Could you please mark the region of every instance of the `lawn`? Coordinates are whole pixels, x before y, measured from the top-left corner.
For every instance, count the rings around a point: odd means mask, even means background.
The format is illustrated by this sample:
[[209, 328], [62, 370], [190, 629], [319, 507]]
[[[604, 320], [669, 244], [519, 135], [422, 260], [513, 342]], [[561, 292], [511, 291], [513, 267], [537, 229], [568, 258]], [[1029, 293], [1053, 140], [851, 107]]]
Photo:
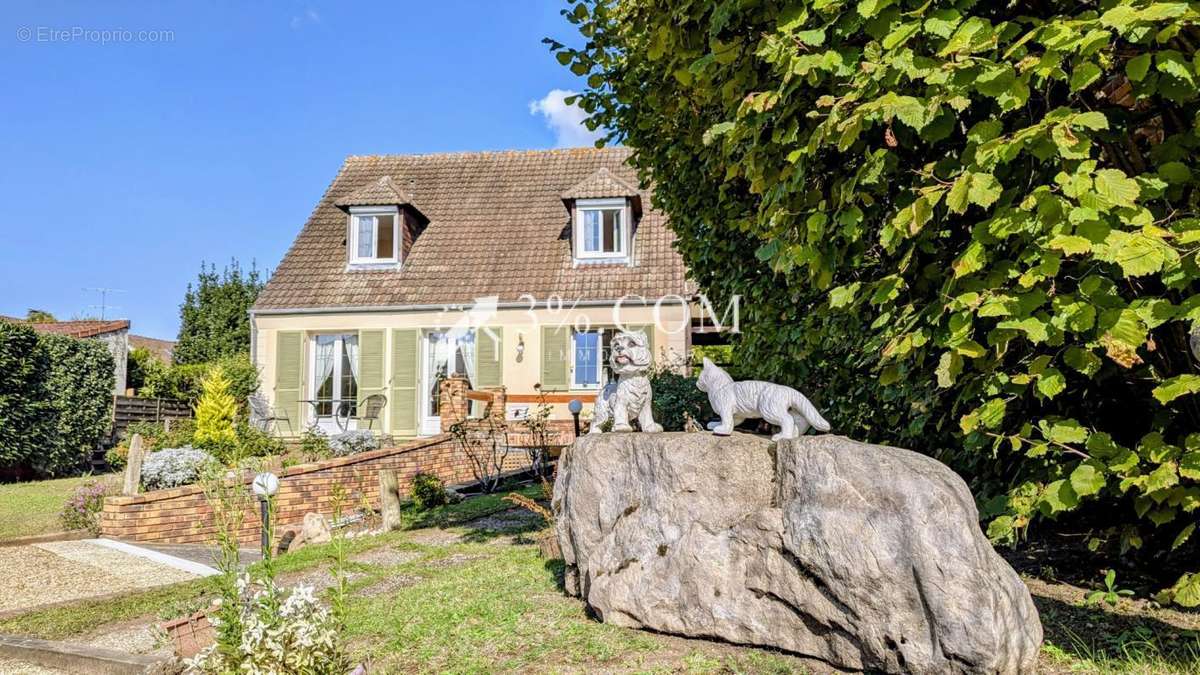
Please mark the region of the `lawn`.
[[68, 498], [76, 488], [90, 481], [102, 480], [115, 482], [119, 478], [109, 475], [76, 477], [30, 482], [0, 484], [0, 541], [61, 531], [58, 515]]
[[[354, 658], [367, 664], [369, 672], [511, 672], [770, 673], [804, 672], [807, 662], [785, 654], [700, 640], [690, 640], [601, 624], [586, 614], [580, 602], [561, 592], [561, 562], [544, 562], [528, 537], [542, 522], [523, 511], [513, 511], [495, 495], [474, 498], [430, 513], [406, 512], [407, 531], [346, 540], [351, 558], [348, 639]], [[1200, 673], [1200, 644], [1195, 631], [1197, 615], [1159, 609], [1130, 600], [1116, 608], [1083, 606], [1084, 588], [1029, 579], [1047, 634], [1039, 668], [1041, 672]], [[83, 602], [0, 620], [0, 632], [69, 640], [106, 625], [137, 619], [152, 623], [183, 614], [204, 604], [213, 591], [212, 580], [201, 580], [104, 601]], [[330, 546], [313, 546], [279, 558], [277, 568], [284, 583], [327, 584]]]

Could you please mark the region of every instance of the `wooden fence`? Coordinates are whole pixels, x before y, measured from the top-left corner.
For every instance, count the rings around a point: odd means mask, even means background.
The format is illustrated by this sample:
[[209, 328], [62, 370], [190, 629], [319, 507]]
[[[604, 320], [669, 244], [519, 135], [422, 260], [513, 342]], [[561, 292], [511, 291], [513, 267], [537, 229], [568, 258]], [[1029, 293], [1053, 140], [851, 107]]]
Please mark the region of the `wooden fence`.
[[164, 420], [190, 418], [192, 414], [192, 409], [190, 404], [184, 401], [156, 398], [139, 398], [118, 395], [114, 397], [112, 435], [114, 439], [118, 437], [132, 424], [139, 422], [160, 422]]

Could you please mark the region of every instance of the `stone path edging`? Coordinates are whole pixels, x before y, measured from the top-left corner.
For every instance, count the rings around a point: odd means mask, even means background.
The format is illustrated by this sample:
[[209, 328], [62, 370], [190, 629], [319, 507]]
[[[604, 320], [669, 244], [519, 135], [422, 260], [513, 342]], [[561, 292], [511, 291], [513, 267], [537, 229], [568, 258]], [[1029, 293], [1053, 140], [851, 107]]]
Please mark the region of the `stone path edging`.
[[90, 539], [86, 542], [102, 546], [135, 556], [141, 557], [154, 562], [203, 577], [219, 575], [219, 571], [210, 566], [150, 549], [111, 539]]
[[149, 656], [129, 654], [122, 652], [69, 643], [50, 641], [12, 635], [0, 634], [0, 656], [79, 673], [94, 673], [100, 675], [129, 675], [153, 672], [161, 665], [161, 659]]

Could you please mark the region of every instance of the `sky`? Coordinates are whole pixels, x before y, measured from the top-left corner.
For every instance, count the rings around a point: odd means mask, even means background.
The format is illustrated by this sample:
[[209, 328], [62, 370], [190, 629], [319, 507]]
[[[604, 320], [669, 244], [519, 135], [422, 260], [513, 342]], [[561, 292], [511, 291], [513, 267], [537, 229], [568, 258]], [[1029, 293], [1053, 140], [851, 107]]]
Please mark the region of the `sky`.
[[104, 317], [129, 319], [136, 334], [173, 340], [178, 331], [178, 307], [204, 261], [222, 268], [232, 260], [267, 272], [276, 266], [347, 155], [545, 148], [590, 145], [595, 136], [582, 126], [583, 112], [562, 100], [582, 84], [541, 44], [542, 37], [578, 41], [561, 14], [562, 0], [330, 2], [41, 2], [6, 2], [0, 26], [0, 314], [21, 317], [33, 307], [65, 319], [100, 316], [104, 288]]

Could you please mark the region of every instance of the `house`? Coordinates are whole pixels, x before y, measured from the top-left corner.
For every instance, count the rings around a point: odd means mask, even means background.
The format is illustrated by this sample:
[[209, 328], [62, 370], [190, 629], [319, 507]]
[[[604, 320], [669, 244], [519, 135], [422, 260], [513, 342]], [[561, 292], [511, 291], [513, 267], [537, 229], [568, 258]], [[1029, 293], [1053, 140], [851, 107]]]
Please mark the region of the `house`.
[[176, 344], [175, 341], [159, 339], [133, 334], [129, 335], [129, 347], [131, 351], [135, 349], [145, 349], [156, 359], [165, 364], [171, 364], [173, 361], [173, 350]]
[[17, 320], [21, 323], [26, 323], [39, 332], [61, 334], [80, 339], [96, 339], [105, 342], [114, 361], [114, 378], [113, 391], [115, 395], [125, 394], [129, 345], [129, 334], [130, 322], [126, 320], [78, 320], [35, 323]]
[[402, 437], [439, 433], [439, 383], [453, 372], [466, 377], [474, 389], [505, 387], [508, 418], [519, 418], [544, 395], [559, 419], [568, 419], [567, 403], [575, 398], [588, 405], [606, 379], [606, 344], [618, 326], [645, 329], [657, 360], [683, 358], [691, 347], [691, 302], [694, 291], [663, 214], [653, 209], [649, 192], [639, 187], [625, 148], [350, 157], [344, 163], [252, 308], [252, 357], [260, 369], [264, 396], [291, 419], [290, 433], [297, 434], [312, 423], [332, 432], [339, 404], [358, 407], [370, 394], [387, 398], [377, 429]]

